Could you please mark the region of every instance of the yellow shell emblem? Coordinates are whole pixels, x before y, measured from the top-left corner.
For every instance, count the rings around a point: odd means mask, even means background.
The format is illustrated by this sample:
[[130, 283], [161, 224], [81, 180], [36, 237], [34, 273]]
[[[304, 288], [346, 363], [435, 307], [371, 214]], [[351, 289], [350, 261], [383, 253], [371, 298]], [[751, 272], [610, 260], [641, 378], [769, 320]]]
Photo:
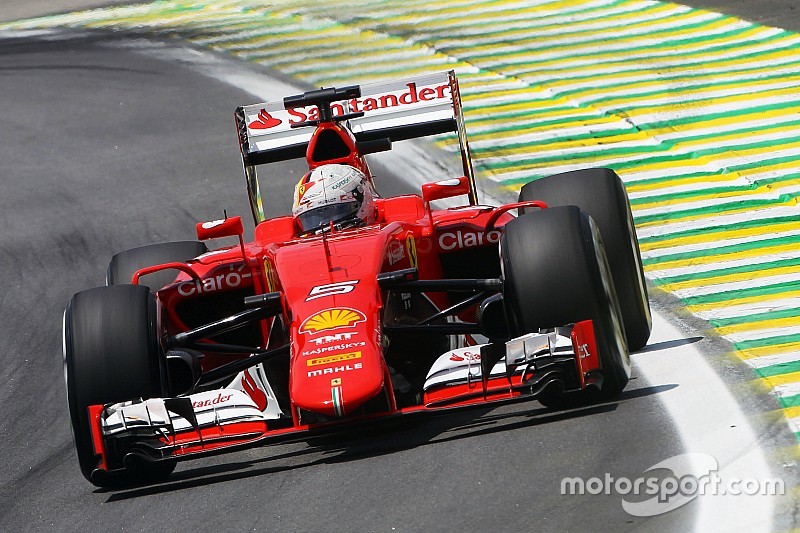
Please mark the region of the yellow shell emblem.
[[343, 308], [335, 308], [322, 311], [310, 317], [304, 321], [300, 328], [300, 332], [314, 334], [321, 331], [345, 327], [350, 327], [358, 323], [366, 320], [363, 314], [355, 310]]

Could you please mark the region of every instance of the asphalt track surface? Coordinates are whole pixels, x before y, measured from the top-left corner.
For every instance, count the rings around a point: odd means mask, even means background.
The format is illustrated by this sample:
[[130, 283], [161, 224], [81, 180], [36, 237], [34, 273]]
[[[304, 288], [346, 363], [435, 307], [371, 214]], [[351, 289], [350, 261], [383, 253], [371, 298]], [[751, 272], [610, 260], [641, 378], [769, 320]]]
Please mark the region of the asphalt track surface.
[[[307, 443], [282, 444], [181, 464], [168, 483], [116, 491], [95, 489], [80, 476], [71, 443], [60, 353], [62, 311], [73, 292], [102, 284], [108, 259], [117, 251], [149, 243], [191, 238], [195, 221], [217, 218], [225, 207], [230, 214], [249, 214], [231, 118], [236, 105], [252, 102], [252, 96], [184, 68], [102, 43], [107, 38], [79, 37], [52, 42], [33, 40], [6, 42], [0, 48], [0, 89], [5, 127], [0, 130], [0, 223], [2, 227], [0, 334], [0, 439], [0, 530], [274, 530], [422, 531], [427, 530], [587, 530], [602, 524], [612, 530], [686, 530], [693, 521], [693, 505], [650, 519], [633, 518], [623, 512], [618, 495], [560, 497], [558, 493], [563, 476], [601, 477], [606, 471], [633, 479], [655, 463], [681, 452], [679, 441], [656, 396], [670, 384], [651, 386], [636, 378], [617, 402], [571, 411], [550, 413], [534, 402], [458, 413]], [[274, 169], [271, 178], [279, 208], [286, 209], [301, 168], [289, 165]]]

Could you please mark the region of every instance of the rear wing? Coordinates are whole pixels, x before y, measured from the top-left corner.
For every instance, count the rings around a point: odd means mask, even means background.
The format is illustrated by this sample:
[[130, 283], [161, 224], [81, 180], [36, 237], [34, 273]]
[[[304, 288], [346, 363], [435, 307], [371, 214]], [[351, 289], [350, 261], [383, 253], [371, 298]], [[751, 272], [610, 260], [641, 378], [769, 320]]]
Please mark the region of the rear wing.
[[[335, 121], [340, 116], [341, 123], [354, 135], [357, 145], [388, 140], [392, 142], [445, 133], [457, 133], [459, 141], [464, 175], [468, 177], [470, 185], [470, 204], [477, 204], [477, 192], [463, 117], [459, 87], [453, 70], [429, 75], [336, 89], [325, 89], [318, 92], [334, 91], [343, 98], [331, 102], [330, 107]], [[259, 165], [305, 157], [308, 146], [320, 117], [320, 108], [316, 105], [303, 106], [304, 94], [279, 100], [236, 108], [235, 116], [241, 153], [251, 206], [256, 224], [266, 219], [261, 198], [256, 167]]]

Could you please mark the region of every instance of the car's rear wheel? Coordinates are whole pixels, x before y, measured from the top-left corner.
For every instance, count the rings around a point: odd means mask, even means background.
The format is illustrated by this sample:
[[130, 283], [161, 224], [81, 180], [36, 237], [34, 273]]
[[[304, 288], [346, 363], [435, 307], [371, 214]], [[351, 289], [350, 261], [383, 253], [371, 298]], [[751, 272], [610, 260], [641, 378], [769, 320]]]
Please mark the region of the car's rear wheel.
[[[576, 206], [561, 206], [525, 214], [507, 224], [501, 242], [501, 259], [504, 283], [503, 296], [507, 303], [512, 330], [515, 335], [538, 331], [542, 328], [553, 328], [589, 319], [593, 321], [603, 378], [600, 395], [605, 399], [618, 395], [628, 383], [631, 369], [630, 358], [623, 330], [619, 304], [599, 230], [591, 217]], [[543, 396], [543, 403], [555, 405], [561, 394]]]
[[519, 201], [542, 200], [552, 207], [567, 205], [577, 205], [593, 218], [601, 232], [622, 311], [622, 316], [628, 344], [631, 350], [641, 349], [647, 344], [652, 326], [650, 307], [638, 244], [630, 206], [623, 182], [613, 170], [604, 168], [578, 170], [551, 176], [530, 182], [520, 190]]
[[157, 463], [142, 462], [112, 477], [92, 475], [99, 462], [92, 443], [88, 406], [113, 403], [143, 398], [162, 397], [165, 390], [165, 362], [158, 335], [156, 299], [147, 287], [131, 285], [116, 285], [85, 290], [74, 295], [64, 314], [63, 335], [64, 368], [72, 430], [80, 468], [85, 478], [99, 486], [122, 484], [168, 476], [175, 467], [175, 462]]
[[[171, 262], [185, 262], [207, 252], [207, 248], [204, 243], [197, 241], [176, 241], [143, 246], [121, 252], [113, 256], [107, 270], [107, 285], [130, 284], [135, 272], [146, 267]], [[138, 284], [150, 287], [154, 292], [173, 282], [177, 274], [176, 270], [170, 269], [143, 276]]]

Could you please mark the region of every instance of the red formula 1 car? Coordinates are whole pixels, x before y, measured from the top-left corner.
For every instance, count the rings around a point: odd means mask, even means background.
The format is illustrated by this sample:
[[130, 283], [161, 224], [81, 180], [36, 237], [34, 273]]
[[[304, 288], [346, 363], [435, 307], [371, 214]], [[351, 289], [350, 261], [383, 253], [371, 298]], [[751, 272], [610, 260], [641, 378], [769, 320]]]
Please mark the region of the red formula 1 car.
[[[453, 72], [379, 84], [321, 89], [269, 103], [237, 108], [236, 117], [248, 191], [256, 224], [253, 243], [245, 243], [240, 217], [197, 224], [197, 241], [164, 243], [125, 251], [112, 257], [105, 286], [80, 292], [71, 299], [64, 316], [64, 356], [70, 415], [80, 467], [85, 477], [100, 486], [168, 476], [178, 460], [255, 445], [280, 437], [298, 438], [368, 420], [528, 397], [553, 407], [567, 401], [610, 398], [622, 392], [630, 376], [629, 350], [645, 346], [650, 332], [649, 304], [629, 205], [621, 180], [608, 168], [575, 171], [534, 181], [523, 187], [518, 202], [497, 207], [479, 204], [462, 116], [458, 85]], [[464, 176], [423, 185], [420, 195], [377, 198], [364, 154], [389, 150], [392, 142], [450, 132], [459, 134]], [[294, 216], [264, 217], [256, 167], [264, 163], [306, 157], [310, 171], [297, 187]], [[234, 246], [209, 251], [204, 240], [232, 238]], [[431, 209], [432, 201], [463, 198], [461, 207]], [[340, 208], [360, 216], [345, 224]]]

